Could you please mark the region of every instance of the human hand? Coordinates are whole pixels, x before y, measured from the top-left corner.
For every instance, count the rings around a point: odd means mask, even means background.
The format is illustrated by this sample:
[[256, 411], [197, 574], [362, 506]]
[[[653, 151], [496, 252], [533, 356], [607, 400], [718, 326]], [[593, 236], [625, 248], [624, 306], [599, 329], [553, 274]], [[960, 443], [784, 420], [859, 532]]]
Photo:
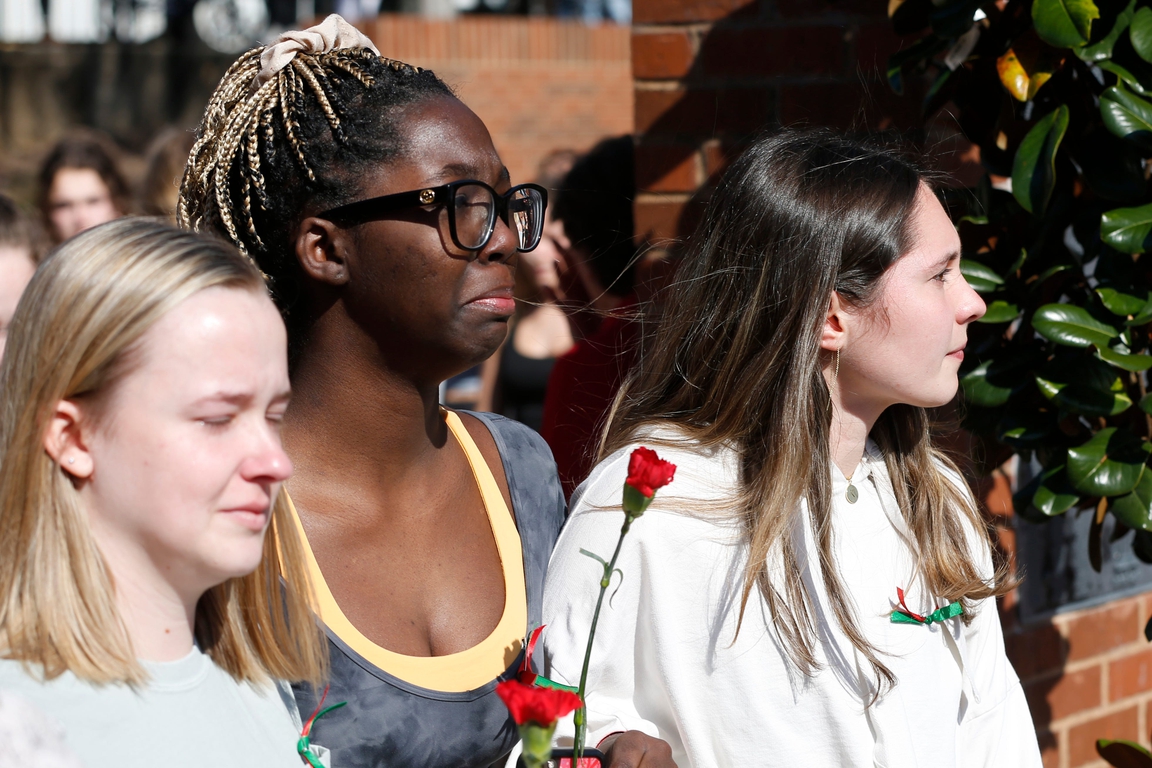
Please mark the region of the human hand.
[[667, 742], [647, 735], [639, 731], [628, 731], [610, 736], [602, 742], [600, 748], [605, 754], [605, 768], [677, 768], [673, 760], [670, 746]]

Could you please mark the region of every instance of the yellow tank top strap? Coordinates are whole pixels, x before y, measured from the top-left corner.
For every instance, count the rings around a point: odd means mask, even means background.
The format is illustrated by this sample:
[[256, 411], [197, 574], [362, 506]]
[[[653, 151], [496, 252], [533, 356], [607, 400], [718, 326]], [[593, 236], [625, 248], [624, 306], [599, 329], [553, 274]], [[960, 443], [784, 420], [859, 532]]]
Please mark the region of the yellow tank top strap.
[[359, 655], [380, 669], [408, 683], [432, 690], [446, 692], [467, 692], [487, 684], [506, 670], [518, 655], [527, 626], [527, 600], [521, 541], [514, 520], [490, 468], [458, 415], [450, 410], [443, 410], [444, 419], [450, 431], [466, 455], [481, 494], [501, 562], [504, 577], [505, 603], [501, 619], [488, 637], [469, 649], [445, 656], [417, 657], [395, 653], [377, 645], [360, 633], [342, 612], [323, 577], [290, 497], [286, 492], [288, 505], [305, 546], [308, 568], [315, 587], [320, 617], [328, 629]]

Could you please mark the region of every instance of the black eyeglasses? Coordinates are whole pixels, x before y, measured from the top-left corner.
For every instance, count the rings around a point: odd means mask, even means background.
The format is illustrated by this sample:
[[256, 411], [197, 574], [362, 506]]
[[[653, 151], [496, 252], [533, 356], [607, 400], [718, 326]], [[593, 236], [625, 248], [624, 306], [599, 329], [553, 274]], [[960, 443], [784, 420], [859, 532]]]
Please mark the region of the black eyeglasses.
[[321, 213], [317, 216], [341, 224], [356, 224], [371, 220], [385, 213], [406, 208], [443, 204], [447, 210], [450, 235], [455, 245], [464, 250], [475, 251], [483, 249], [490, 240], [498, 217], [517, 234], [518, 241], [517, 250], [521, 252], [531, 251], [538, 245], [542, 233], [547, 196], [546, 189], [534, 184], [517, 185], [502, 195], [482, 181], [462, 180], [435, 187], [387, 195], [354, 202]]

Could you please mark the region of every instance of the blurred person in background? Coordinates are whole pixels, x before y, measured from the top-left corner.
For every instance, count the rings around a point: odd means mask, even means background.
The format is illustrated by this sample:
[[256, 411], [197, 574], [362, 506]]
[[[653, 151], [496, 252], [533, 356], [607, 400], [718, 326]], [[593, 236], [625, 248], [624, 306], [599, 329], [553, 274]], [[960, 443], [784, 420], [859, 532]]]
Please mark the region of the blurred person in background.
[[61, 139], [49, 153], [40, 170], [38, 200], [45, 228], [55, 245], [87, 229], [123, 216], [129, 212], [129, 188], [118, 165], [116, 153], [109, 140], [93, 132], [83, 132]]
[[139, 209], [144, 215], [162, 217], [175, 224], [180, 185], [186, 161], [195, 141], [195, 132], [172, 127], [168, 127], [159, 133], [152, 142], [146, 155], [146, 170], [138, 191]]
[[[557, 358], [573, 347], [574, 337], [568, 316], [557, 303], [561, 275], [567, 271], [562, 251], [567, 245], [562, 225], [551, 216], [554, 204], [549, 206], [541, 242], [534, 251], [519, 254], [514, 293], [517, 310], [511, 322], [508, 337], [499, 351], [484, 363], [482, 375], [483, 385], [479, 409], [498, 412], [540, 432], [547, 384]], [[574, 150], [556, 150], [541, 161], [536, 182], [548, 189], [552, 201], [556, 200], [556, 192], [578, 156]]]
[[35, 271], [38, 258], [36, 233], [31, 222], [10, 197], [0, 193], [0, 359], [3, 358], [8, 329], [21, 295]]
[[624, 378], [634, 362], [639, 338], [639, 323], [634, 319], [638, 300], [634, 291], [636, 251], [633, 239], [633, 200], [635, 193], [632, 137], [628, 135], [604, 140], [576, 161], [564, 180], [552, 213], [564, 231], [559, 239], [566, 267], [557, 290], [560, 304], [568, 314], [580, 338], [576, 345], [557, 360], [548, 382], [540, 431], [552, 450], [565, 493], [568, 497], [592, 468], [606, 414]]

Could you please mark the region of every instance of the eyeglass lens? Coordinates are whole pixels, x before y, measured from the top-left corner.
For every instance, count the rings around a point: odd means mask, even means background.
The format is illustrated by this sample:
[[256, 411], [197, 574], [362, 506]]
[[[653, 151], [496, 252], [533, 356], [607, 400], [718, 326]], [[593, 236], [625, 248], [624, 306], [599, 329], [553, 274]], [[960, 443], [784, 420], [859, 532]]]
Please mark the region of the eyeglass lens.
[[[476, 249], [486, 244], [495, 226], [496, 206], [492, 191], [483, 185], [467, 184], [456, 188], [454, 202], [456, 233], [460, 247]], [[538, 243], [543, 226], [544, 210], [543, 201], [538, 191], [528, 188], [515, 188], [508, 199], [508, 224], [517, 235], [517, 247], [521, 250], [531, 250]]]

